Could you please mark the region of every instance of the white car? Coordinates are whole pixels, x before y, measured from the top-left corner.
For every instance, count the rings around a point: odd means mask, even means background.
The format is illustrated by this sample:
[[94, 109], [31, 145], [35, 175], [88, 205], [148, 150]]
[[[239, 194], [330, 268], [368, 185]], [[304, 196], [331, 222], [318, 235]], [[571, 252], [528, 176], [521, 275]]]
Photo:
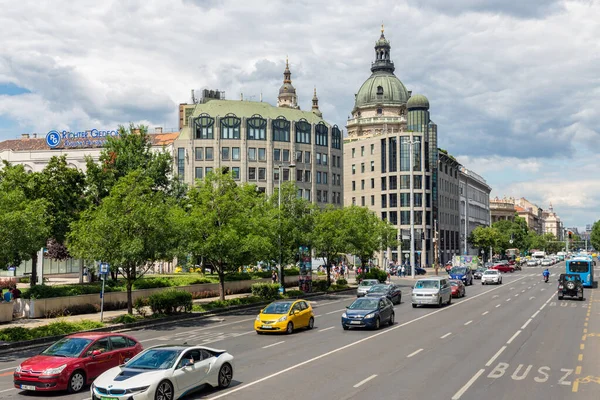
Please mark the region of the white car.
[[99, 376], [91, 386], [91, 400], [116, 399], [153, 400], [157, 399], [174, 400], [201, 388], [206, 384], [214, 387], [225, 388], [230, 385], [233, 377], [233, 357], [225, 351], [199, 346], [185, 345], [162, 345], [149, 348], [141, 352], [125, 364], [108, 370]]
[[527, 266], [537, 266], [537, 260], [533, 259], [531, 259], [527, 261]]
[[493, 283], [496, 284], [502, 284], [502, 277], [500, 271], [496, 270], [489, 269], [485, 271], [484, 270], [481, 281], [482, 285]]
[[543, 259], [541, 263], [542, 266], [550, 266], [552, 265], [552, 261], [549, 259]]

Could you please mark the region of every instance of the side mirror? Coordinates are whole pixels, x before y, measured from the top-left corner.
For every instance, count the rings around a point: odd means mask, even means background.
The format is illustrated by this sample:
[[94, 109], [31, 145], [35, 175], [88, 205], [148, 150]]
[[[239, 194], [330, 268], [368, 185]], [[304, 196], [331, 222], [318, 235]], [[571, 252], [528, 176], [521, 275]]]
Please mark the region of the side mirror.
[[99, 350], [93, 350], [91, 354], [92, 357], [95, 357], [102, 354], [103, 353]]

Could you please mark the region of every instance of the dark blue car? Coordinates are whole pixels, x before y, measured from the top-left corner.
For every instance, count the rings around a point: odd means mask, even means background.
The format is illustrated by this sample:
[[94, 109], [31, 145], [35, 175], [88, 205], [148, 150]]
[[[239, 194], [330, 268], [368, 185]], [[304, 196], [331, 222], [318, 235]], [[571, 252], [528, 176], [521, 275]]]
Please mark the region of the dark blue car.
[[346, 310], [342, 315], [341, 321], [343, 329], [347, 330], [351, 327], [355, 327], [379, 329], [383, 323], [393, 325], [395, 316], [393, 303], [387, 297], [382, 296], [380, 297], [364, 297], [356, 299]]
[[465, 285], [465, 286], [473, 284], [473, 274], [470, 268], [461, 266], [457, 267], [454, 267], [449, 271], [450, 279], [461, 280]]

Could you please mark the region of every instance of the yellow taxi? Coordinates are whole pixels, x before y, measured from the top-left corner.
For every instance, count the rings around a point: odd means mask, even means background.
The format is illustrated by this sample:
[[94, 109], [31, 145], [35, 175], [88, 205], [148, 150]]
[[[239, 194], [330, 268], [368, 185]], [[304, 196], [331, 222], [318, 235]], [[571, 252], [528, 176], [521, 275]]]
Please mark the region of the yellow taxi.
[[258, 335], [266, 332], [284, 332], [290, 335], [295, 329], [302, 328], [312, 329], [314, 326], [314, 315], [313, 310], [308, 301], [299, 299], [295, 300], [279, 300], [273, 302], [263, 309], [257, 316], [254, 323], [254, 328]]

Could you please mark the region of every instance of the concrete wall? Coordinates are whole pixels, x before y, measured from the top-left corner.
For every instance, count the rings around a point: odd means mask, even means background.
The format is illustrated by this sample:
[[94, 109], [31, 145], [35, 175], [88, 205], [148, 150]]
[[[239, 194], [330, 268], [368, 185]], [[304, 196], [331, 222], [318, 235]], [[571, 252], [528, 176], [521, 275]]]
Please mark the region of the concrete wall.
[[12, 321], [13, 317], [13, 306], [14, 306], [12, 302], [6, 303], [7, 302], [3, 302], [1, 303], [0, 304], [0, 322], [5, 322]]
[[[100, 294], [95, 294], [30, 300], [29, 303], [29, 315], [24, 315], [30, 318], [44, 318], [46, 311], [62, 309], [72, 305], [95, 304], [100, 305], [101, 301]], [[251, 285], [255, 283], [271, 283], [271, 278], [256, 280], [249, 280], [225, 282], [225, 290], [235, 293], [250, 290]], [[219, 291], [219, 283], [209, 283], [184, 286], [178, 286], [174, 288], [192, 293], [215, 292]], [[127, 302], [127, 292], [106, 292], [104, 299], [105, 303]], [[134, 303], [137, 298], [146, 298], [155, 293], [165, 290], [165, 288], [153, 288], [153, 289], [132, 290], [132, 299]], [[284, 276], [286, 283], [297, 284], [298, 280], [298, 276]], [[11, 310], [11, 317], [8, 321], [12, 320], [12, 307]]]

